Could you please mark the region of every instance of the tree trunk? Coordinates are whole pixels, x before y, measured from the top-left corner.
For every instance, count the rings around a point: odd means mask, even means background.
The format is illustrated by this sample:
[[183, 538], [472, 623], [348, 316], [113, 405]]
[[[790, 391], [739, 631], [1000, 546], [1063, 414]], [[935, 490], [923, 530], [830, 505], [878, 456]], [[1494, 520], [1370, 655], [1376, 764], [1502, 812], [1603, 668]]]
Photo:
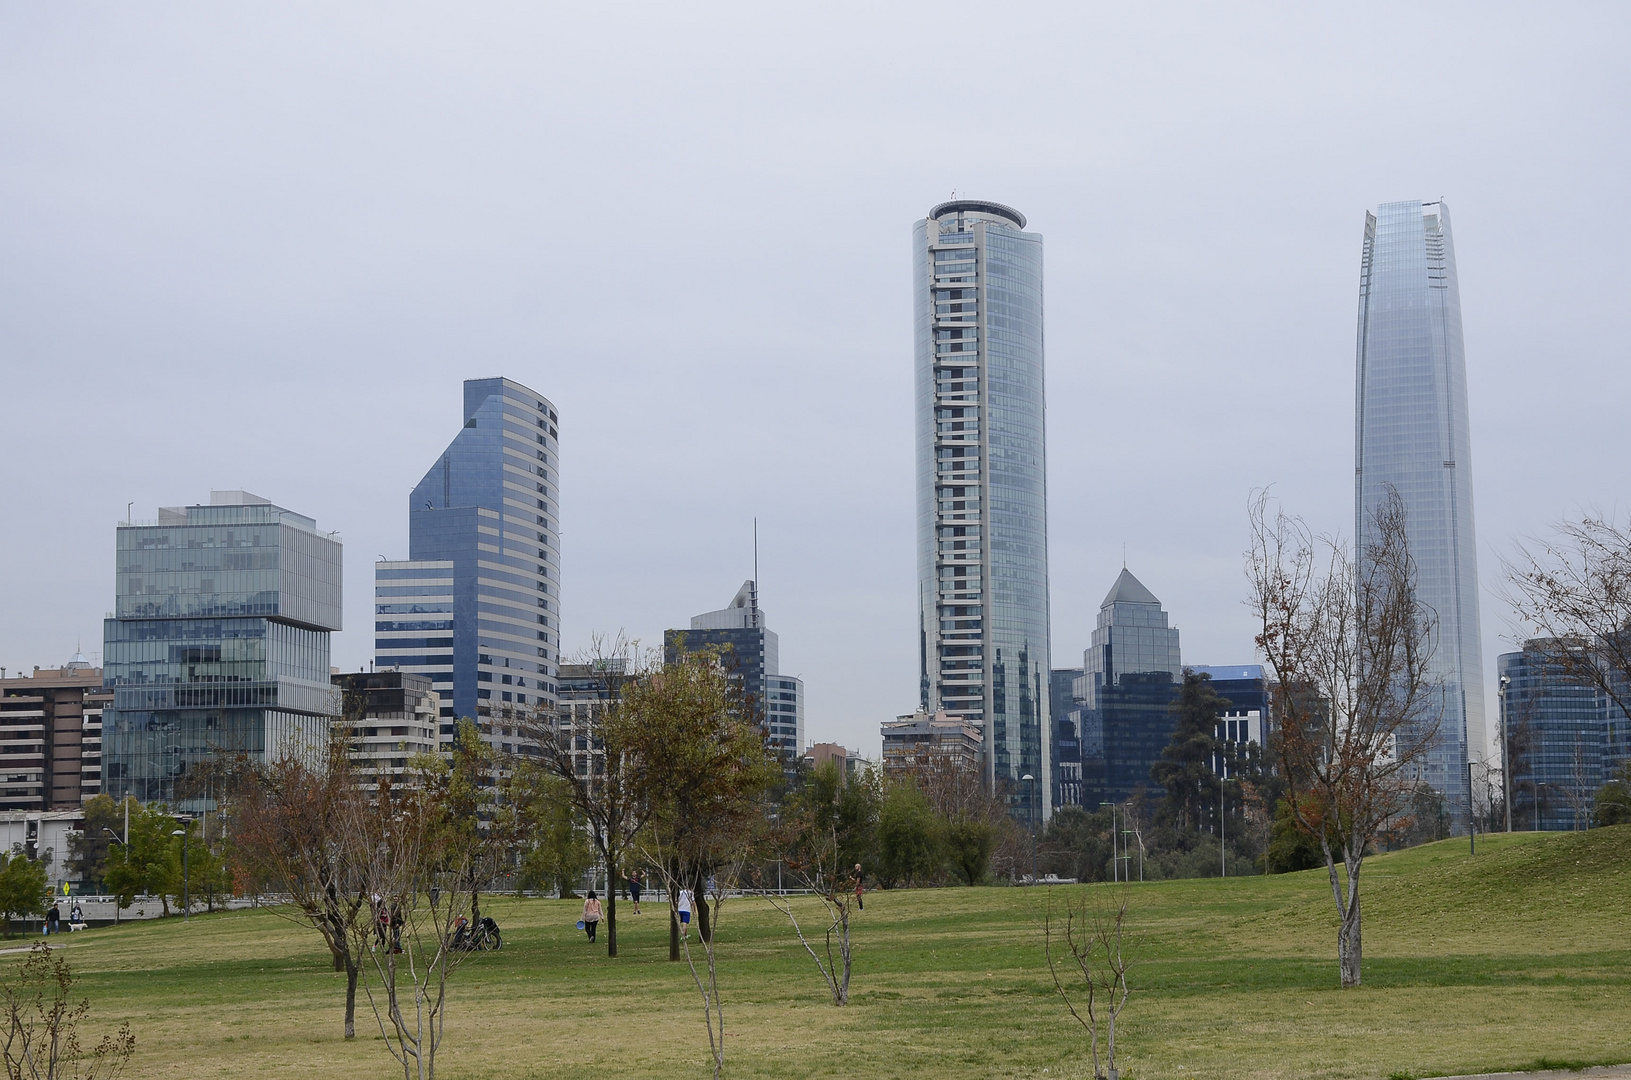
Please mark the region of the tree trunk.
[[680, 949], [679, 926], [677, 914], [672, 898], [669, 905], [670, 917], [669, 958], [672, 963], [680, 960]]
[[607, 900], [605, 907], [608, 953], [609, 958], [617, 958], [616, 909], [616, 897], [615, 892], [608, 881]]
[[481, 917], [479, 902], [480, 888], [473, 886], [471, 890], [471, 919], [470, 924], [473, 930], [480, 925]]
[[1339, 957], [1341, 972], [1341, 984], [1344, 988], [1361, 986], [1361, 969], [1362, 953], [1360, 897], [1355, 882], [1350, 889], [1349, 910], [1343, 920], [1339, 933]]
[[347, 981], [346, 1004], [344, 1024], [344, 1038], [350, 1040], [355, 1038], [355, 1005], [359, 971], [359, 963], [351, 962], [348, 956], [346, 967]]

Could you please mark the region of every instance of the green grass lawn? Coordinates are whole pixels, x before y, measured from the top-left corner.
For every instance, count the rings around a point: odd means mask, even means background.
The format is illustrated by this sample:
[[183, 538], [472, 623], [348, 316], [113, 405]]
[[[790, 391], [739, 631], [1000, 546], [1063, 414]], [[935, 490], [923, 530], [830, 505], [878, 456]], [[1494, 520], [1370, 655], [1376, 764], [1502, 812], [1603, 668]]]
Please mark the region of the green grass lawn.
[[[1516, 1069], [1538, 1064], [1631, 1062], [1631, 825], [1582, 833], [1487, 838], [1471, 858], [1462, 839], [1371, 859], [1365, 868], [1365, 986], [1345, 992], [1337, 987], [1334, 911], [1324, 871], [1274, 877], [1134, 884], [1130, 889], [1141, 957], [1120, 1035], [1125, 1077], [1389, 1077]], [[858, 920], [852, 1005], [836, 1009], [785, 921], [761, 900], [728, 900], [719, 936], [728, 1048], [727, 1075], [743, 1077], [1088, 1077], [1083, 1040], [1054, 993], [1042, 956], [1043, 889], [985, 888], [875, 892]], [[385, 1077], [393, 1070], [365, 1003], [359, 1005], [357, 1041], [341, 1040], [343, 978], [330, 972], [320, 938], [263, 911], [100, 929], [66, 938], [98, 1031], [128, 1018], [139, 1040], [130, 1075], [141, 1077]], [[503, 953], [472, 957], [454, 976], [441, 1074], [453, 1080], [707, 1075], [707, 1048], [698, 999], [686, 967], [667, 962], [665, 908], [619, 919], [624, 957], [612, 962], [575, 929], [575, 903], [497, 898], [488, 904], [506, 932]]]

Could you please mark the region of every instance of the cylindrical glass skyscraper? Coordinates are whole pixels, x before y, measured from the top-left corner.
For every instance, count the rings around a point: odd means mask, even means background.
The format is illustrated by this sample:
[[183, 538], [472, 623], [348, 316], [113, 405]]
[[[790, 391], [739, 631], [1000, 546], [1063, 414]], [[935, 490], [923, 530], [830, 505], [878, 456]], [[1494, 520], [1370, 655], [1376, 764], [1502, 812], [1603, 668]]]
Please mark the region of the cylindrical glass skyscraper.
[[1438, 618], [1433, 672], [1445, 691], [1438, 739], [1429, 751], [1423, 779], [1464, 811], [1468, 795], [1467, 762], [1486, 758], [1481, 642], [1466, 373], [1456, 263], [1446, 204], [1409, 201], [1381, 204], [1375, 214], [1367, 213], [1362, 253], [1357, 352], [1355, 497], [1358, 546], [1362, 557], [1371, 516], [1391, 485], [1405, 507], [1407, 540], [1417, 571], [1418, 596]]
[[937, 205], [914, 229], [914, 303], [920, 662], [921, 706], [968, 718], [984, 729], [987, 779], [1025, 822], [1045, 821], [1051, 810], [1051, 765], [1048, 734], [1050, 656], [1046, 494], [1042, 236], [1025, 230], [1026, 218], [1010, 206], [977, 200], [958, 200]]

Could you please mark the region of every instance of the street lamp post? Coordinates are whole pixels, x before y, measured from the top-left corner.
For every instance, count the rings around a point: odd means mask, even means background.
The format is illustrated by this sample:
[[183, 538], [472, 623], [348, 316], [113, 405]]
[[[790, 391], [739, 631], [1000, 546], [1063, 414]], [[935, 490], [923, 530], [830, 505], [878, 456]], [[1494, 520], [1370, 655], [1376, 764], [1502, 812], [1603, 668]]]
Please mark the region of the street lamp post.
[[186, 833], [185, 828], [172, 831], [173, 836], [182, 837], [183, 871], [183, 910], [184, 922], [190, 921], [190, 906], [188, 860]]
[[1032, 871], [1031, 878], [1033, 886], [1037, 881], [1036, 844], [1037, 820], [1037, 812], [1039, 805], [1039, 787], [1034, 776], [1028, 773], [1023, 775], [1021, 779], [1032, 784], [1032, 797], [1029, 808], [1031, 840], [1031, 855]]
[[1509, 834], [1512, 830], [1511, 809], [1511, 778], [1512, 766], [1508, 743], [1507, 720], [1507, 691], [1511, 680], [1509, 676], [1501, 675], [1498, 683], [1499, 717], [1501, 728], [1502, 750], [1503, 798], [1505, 813], [1505, 829]]
[[[128, 835], [128, 811], [127, 811], [125, 836], [122, 840], [111, 828], [103, 827], [102, 831], [110, 836], [113, 841], [121, 844], [127, 866], [129, 862]], [[115, 925], [120, 925], [120, 908], [119, 899], [115, 895], [114, 902]]]
[[1113, 880], [1119, 883], [1119, 855], [1115, 821], [1115, 814], [1116, 804], [1112, 802], [1102, 801], [1101, 807], [1109, 806], [1111, 814], [1112, 863], [1113, 875]]

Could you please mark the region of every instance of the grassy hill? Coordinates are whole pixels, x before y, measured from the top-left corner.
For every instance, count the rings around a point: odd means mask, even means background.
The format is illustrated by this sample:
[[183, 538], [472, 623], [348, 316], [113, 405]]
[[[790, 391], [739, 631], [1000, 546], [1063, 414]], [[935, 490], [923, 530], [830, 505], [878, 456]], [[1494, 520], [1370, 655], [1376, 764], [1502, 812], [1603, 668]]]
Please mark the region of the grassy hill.
[[[1460, 839], [1375, 858], [1364, 869], [1365, 987], [1337, 988], [1334, 911], [1324, 870], [1276, 877], [1166, 882], [1130, 886], [1141, 960], [1120, 1034], [1130, 1077], [1401, 1077], [1631, 1059], [1631, 825], [1577, 834], [1519, 834], [1482, 839], [1474, 858]], [[743, 1077], [1088, 1077], [1081, 1038], [1055, 996], [1041, 954], [1042, 889], [984, 888], [877, 892], [859, 919], [853, 1004], [836, 1010], [784, 920], [760, 900], [728, 901], [719, 935], [728, 1042], [727, 1075]], [[365, 1003], [359, 1006], [357, 1041], [340, 1039], [343, 980], [329, 971], [319, 938], [263, 911], [101, 929], [66, 938], [97, 1030], [129, 1018], [140, 1042], [131, 1076], [347, 1078], [392, 1075]], [[490, 905], [505, 929], [506, 950], [473, 958], [454, 976], [442, 1073], [448, 1080], [706, 1076], [706, 1042], [697, 994], [684, 967], [666, 962], [666, 911], [620, 919], [624, 956], [613, 962], [575, 930], [576, 904], [497, 897]]]

